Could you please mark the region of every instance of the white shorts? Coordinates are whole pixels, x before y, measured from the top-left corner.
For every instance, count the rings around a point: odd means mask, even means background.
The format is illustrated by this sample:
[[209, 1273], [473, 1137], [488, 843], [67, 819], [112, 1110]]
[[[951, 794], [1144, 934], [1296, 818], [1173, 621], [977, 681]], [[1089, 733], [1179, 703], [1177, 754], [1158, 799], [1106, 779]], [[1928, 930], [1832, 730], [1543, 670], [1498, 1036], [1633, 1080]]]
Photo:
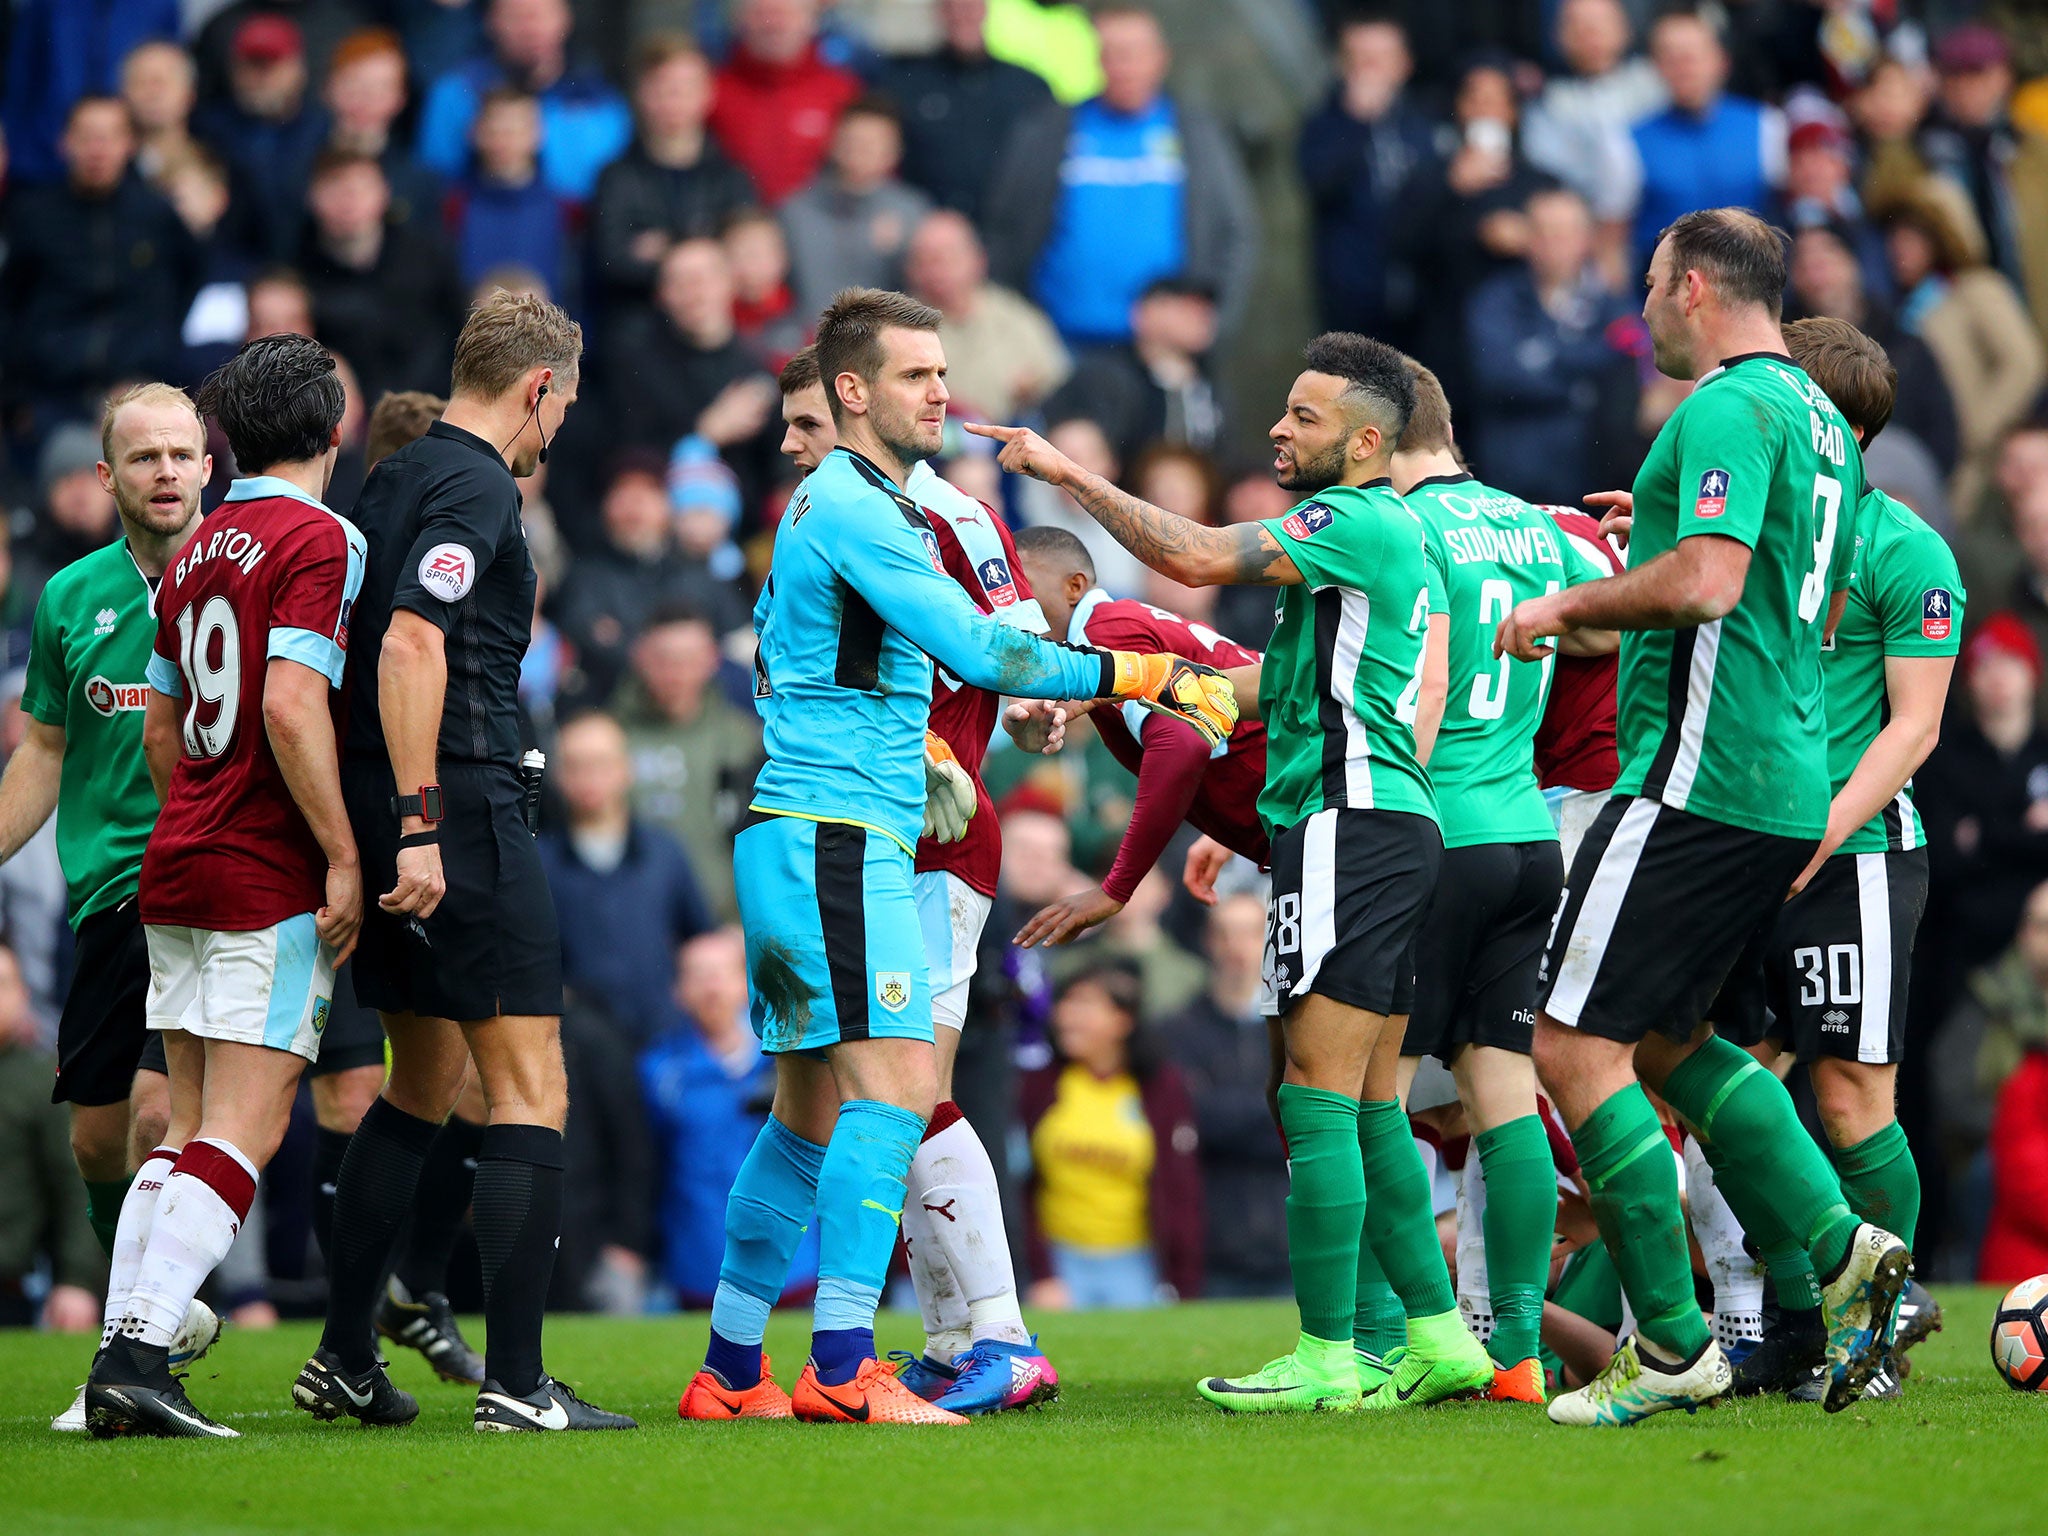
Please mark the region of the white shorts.
[[200, 1038], [259, 1045], [316, 1060], [334, 992], [335, 952], [317, 936], [314, 915], [306, 912], [264, 929], [249, 931], [216, 931], [181, 926], [147, 925], [151, 976], [146, 1008], [146, 1025], [153, 1030], [182, 1030]]
[[949, 871], [917, 872], [913, 878], [913, 892], [925, 943], [934, 1025], [964, 1031], [970, 980], [977, 970], [979, 944], [993, 901]]

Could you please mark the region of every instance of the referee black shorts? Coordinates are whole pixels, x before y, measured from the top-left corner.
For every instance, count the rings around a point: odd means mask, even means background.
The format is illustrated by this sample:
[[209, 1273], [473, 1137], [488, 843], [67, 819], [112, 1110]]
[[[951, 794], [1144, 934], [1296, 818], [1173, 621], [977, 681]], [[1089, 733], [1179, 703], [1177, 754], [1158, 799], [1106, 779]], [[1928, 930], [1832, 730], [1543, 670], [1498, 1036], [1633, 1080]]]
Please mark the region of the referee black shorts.
[[1528, 1055], [1532, 1046], [1539, 966], [1565, 878], [1559, 842], [1548, 839], [1531, 843], [1475, 845], [1445, 849], [1436, 888], [1418, 940], [1414, 1004], [1402, 1048], [1403, 1056], [1432, 1056], [1448, 1067], [1464, 1046], [1488, 1046]]
[[1327, 809], [1273, 835], [1264, 1012], [1282, 1016], [1310, 994], [1370, 1012], [1395, 1015], [1408, 1013], [1414, 1000], [1417, 938], [1443, 855], [1440, 829], [1432, 819], [1410, 813], [1357, 809]]
[[[319, 1055], [304, 1071], [308, 1080], [366, 1067], [384, 1067], [386, 1059], [386, 1043], [381, 1021], [376, 1011], [358, 1001], [355, 990], [356, 961], [353, 957], [336, 972], [329, 1017], [319, 1036]], [[366, 907], [374, 905], [377, 892], [371, 892], [365, 887]]]
[[[1721, 1026], [1724, 982], [1758, 975], [1784, 897], [1819, 842], [1756, 832], [1665, 806], [1648, 798], [1619, 796], [1602, 810], [1575, 857], [1540, 971], [1540, 1009], [1559, 1024], [1630, 1045], [1655, 1032], [1682, 1043], [1710, 1016]], [[1741, 1044], [1739, 1029], [1724, 1030]]]
[[399, 821], [391, 807], [395, 792], [388, 762], [356, 757], [343, 762], [343, 793], [362, 859], [366, 915], [352, 964], [357, 1002], [384, 1013], [414, 1013], [468, 1023], [503, 1015], [559, 1016], [563, 1003], [560, 939], [554, 905], [524, 812], [524, 791], [516, 771], [510, 765], [443, 763], [440, 770], [444, 809], [439, 845], [447, 889], [433, 914], [425, 920], [383, 912], [377, 898], [395, 887]]
[[160, 1045], [153, 1063], [142, 1060], [149, 1033], [144, 1019], [150, 972], [146, 935], [139, 919], [137, 898], [132, 897], [84, 918], [76, 930], [73, 971], [58, 1028], [58, 1065], [50, 1101], [100, 1107], [129, 1100], [134, 1075], [142, 1065], [163, 1073]]

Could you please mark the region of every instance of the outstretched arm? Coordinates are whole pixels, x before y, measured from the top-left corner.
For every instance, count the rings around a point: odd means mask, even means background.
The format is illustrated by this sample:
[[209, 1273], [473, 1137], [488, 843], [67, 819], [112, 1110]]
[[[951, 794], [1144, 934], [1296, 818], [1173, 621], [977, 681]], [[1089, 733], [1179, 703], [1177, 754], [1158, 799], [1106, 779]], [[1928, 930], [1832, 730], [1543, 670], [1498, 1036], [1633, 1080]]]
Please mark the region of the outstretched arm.
[[1004, 469], [1035, 478], [1064, 490], [1125, 547], [1149, 566], [1189, 586], [1301, 584], [1302, 574], [1271, 534], [1255, 523], [1213, 529], [1167, 512], [1117, 488], [1107, 480], [1084, 469], [1029, 429], [968, 423], [967, 430], [1003, 443], [998, 462]]
[[1551, 648], [1541, 641], [1579, 629], [1634, 630], [1678, 629], [1723, 618], [1740, 600], [1751, 558], [1751, 548], [1735, 539], [1716, 535], [1699, 535], [1683, 539], [1676, 548], [1628, 571], [1521, 602], [1497, 630], [1493, 654], [1510, 654], [1523, 661], [1540, 660]]

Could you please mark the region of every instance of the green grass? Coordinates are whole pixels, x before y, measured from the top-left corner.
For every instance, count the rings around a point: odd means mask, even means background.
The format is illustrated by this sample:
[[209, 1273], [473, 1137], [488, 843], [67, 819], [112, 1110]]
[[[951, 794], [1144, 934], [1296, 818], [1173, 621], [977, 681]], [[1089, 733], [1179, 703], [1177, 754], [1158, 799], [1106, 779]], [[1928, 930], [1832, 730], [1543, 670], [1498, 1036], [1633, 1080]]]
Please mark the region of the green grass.
[[[1690, 1419], [1672, 1414], [1625, 1432], [1557, 1429], [1531, 1407], [1463, 1403], [1409, 1414], [1225, 1419], [1191, 1392], [1198, 1373], [1255, 1368], [1291, 1341], [1291, 1308], [1257, 1302], [1050, 1319], [1047, 1336], [1065, 1385], [1058, 1405], [957, 1430], [870, 1430], [790, 1424], [680, 1425], [673, 1406], [704, 1345], [703, 1319], [559, 1320], [549, 1326], [550, 1364], [606, 1406], [635, 1412], [645, 1428], [629, 1435], [499, 1437], [472, 1433], [468, 1393], [431, 1382], [415, 1356], [401, 1353], [394, 1373], [424, 1401], [420, 1422], [396, 1433], [317, 1423], [289, 1408], [287, 1386], [315, 1338], [310, 1325], [228, 1337], [188, 1383], [198, 1403], [244, 1431], [239, 1442], [95, 1442], [46, 1430], [79, 1378], [81, 1340], [0, 1334], [0, 1533], [454, 1532], [913, 1531], [1441, 1533], [1522, 1531], [1933, 1533], [2044, 1530], [2041, 1468], [2048, 1463], [2048, 1397], [2012, 1394], [1991, 1374], [1985, 1341], [1993, 1292], [1949, 1289], [1947, 1330], [1917, 1352], [1905, 1400], [1826, 1417], [1815, 1407], [1743, 1402]], [[787, 1384], [804, 1353], [803, 1319], [778, 1317], [769, 1342]], [[884, 1346], [913, 1346], [915, 1320], [885, 1317]]]

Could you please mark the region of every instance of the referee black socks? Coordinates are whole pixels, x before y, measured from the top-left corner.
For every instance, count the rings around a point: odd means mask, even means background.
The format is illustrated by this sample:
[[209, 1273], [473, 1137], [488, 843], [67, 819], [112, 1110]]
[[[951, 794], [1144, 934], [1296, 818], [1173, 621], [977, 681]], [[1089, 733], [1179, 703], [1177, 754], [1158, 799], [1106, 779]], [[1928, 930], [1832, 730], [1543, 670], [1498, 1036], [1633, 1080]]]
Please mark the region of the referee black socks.
[[474, 1226], [481, 1264], [487, 1336], [486, 1375], [505, 1393], [522, 1397], [538, 1389], [542, 1373], [542, 1321], [561, 1228], [565, 1158], [562, 1133], [546, 1126], [494, 1123], [483, 1130], [473, 1192]]
[[453, 1115], [437, 1130], [421, 1168], [410, 1222], [401, 1235], [390, 1269], [414, 1298], [448, 1291], [447, 1267], [463, 1220], [471, 1204], [476, 1167], [485, 1133], [485, 1127]]
[[369, 1108], [349, 1142], [337, 1182], [329, 1263], [329, 1302], [322, 1343], [346, 1372], [358, 1374], [376, 1363], [371, 1317], [394, 1239], [413, 1204], [423, 1162], [439, 1126], [400, 1110], [380, 1095]]

